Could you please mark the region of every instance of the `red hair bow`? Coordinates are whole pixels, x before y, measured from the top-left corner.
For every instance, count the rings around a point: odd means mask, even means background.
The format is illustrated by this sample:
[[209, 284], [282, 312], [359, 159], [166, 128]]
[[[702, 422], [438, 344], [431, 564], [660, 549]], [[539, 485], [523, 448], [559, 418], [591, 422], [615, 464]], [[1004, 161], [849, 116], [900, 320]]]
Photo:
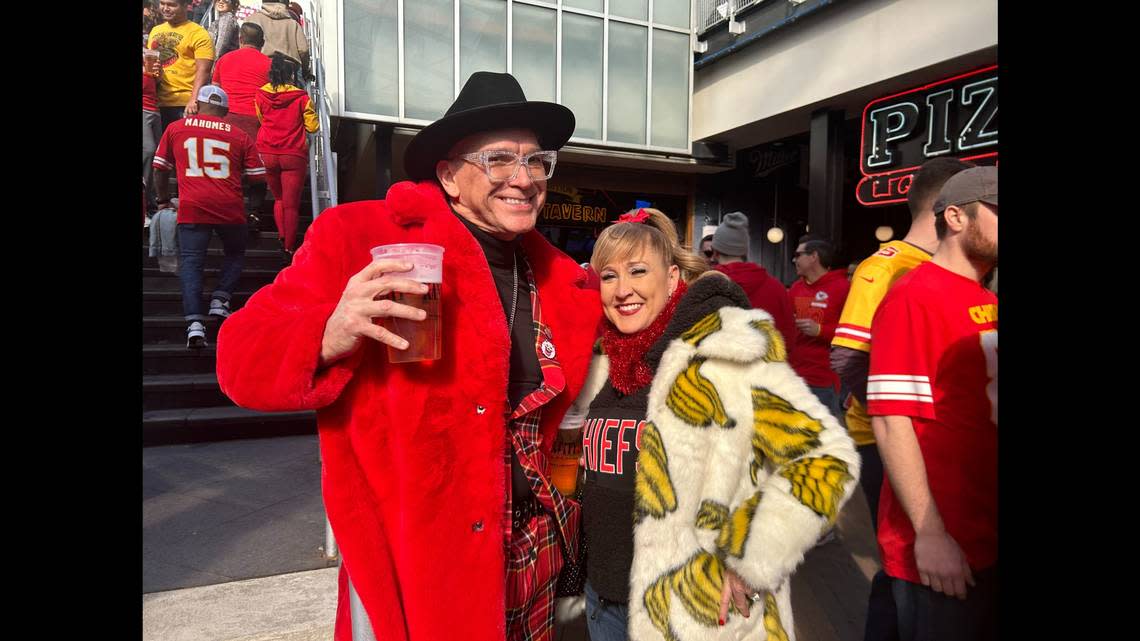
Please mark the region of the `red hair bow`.
[[643, 209], [638, 209], [637, 212], [630, 212], [620, 215], [617, 222], [622, 223], [645, 223], [651, 215]]

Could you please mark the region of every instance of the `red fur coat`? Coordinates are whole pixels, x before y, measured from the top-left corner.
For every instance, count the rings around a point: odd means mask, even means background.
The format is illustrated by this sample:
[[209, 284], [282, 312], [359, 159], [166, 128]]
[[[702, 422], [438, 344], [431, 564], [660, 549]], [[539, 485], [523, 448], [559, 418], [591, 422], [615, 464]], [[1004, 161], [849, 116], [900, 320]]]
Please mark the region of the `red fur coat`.
[[[217, 367], [221, 389], [240, 406], [266, 411], [318, 409], [324, 504], [343, 555], [336, 639], [348, 641], [348, 601], [343, 572], [346, 568], [380, 639], [418, 641], [454, 639], [500, 641], [504, 638], [504, 505], [507, 494], [505, 418], [509, 347], [506, 318], [481, 247], [448, 207], [434, 182], [393, 184], [385, 200], [351, 203], [326, 211], [314, 222], [292, 264], [225, 321], [219, 333]], [[443, 359], [426, 363], [388, 364], [384, 345], [369, 341], [355, 354], [317, 373], [317, 361], [325, 323], [338, 302], [348, 279], [369, 264], [371, 246], [401, 242], [428, 242], [445, 246], [442, 294]], [[583, 383], [601, 310], [597, 290], [583, 289], [587, 273], [533, 230], [522, 238], [567, 386], [542, 413], [543, 448], [548, 454], [557, 425]]]

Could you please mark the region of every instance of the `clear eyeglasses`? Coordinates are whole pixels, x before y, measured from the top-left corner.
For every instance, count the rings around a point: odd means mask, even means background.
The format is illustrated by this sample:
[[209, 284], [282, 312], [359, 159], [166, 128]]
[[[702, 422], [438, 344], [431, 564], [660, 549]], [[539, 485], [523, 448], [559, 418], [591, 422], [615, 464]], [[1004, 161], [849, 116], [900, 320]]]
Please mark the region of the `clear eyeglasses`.
[[514, 180], [518, 174], [519, 167], [524, 165], [531, 180], [547, 180], [553, 175], [558, 151], [538, 151], [522, 156], [510, 151], [494, 150], [486, 150], [478, 152], [463, 154], [456, 157], [483, 167], [488, 178], [493, 182], [501, 182]]

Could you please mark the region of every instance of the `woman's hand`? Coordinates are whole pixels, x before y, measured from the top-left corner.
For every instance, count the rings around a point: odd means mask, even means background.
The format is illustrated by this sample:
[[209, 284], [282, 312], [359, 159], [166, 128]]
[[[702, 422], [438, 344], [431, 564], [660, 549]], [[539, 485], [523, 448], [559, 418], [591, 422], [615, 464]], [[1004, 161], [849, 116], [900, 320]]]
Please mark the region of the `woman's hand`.
[[753, 602], [754, 597], [759, 600], [758, 593], [747, 585], [744, 580], [726, 567], [724, 571], [724, 577], [719, 616], [719, 623], [723, 626], [727, 620], [730, 602], [734, 605], [737, 611], [747, 619], [750, 615], [750, 606]]

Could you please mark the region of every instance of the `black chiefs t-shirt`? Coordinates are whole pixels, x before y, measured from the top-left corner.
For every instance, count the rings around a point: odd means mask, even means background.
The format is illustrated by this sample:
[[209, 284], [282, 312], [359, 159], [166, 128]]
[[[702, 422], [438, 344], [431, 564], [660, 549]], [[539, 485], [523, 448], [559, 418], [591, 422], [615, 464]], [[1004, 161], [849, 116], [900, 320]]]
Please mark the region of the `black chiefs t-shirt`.
[[633, 548], [633, 515], [635, 472], [642, 434], [646, 421], [649, 385], [629, 396], [621, 396], [608, 381], [590, 405], [584, 426], [582, 455], [585, 463], [585, 481], [582, 494], [583, 508], [583, 528], [587, 541], [587, 578], [596, 591], [605, 600], [624, 603], [628, 600], [629, 582]]

